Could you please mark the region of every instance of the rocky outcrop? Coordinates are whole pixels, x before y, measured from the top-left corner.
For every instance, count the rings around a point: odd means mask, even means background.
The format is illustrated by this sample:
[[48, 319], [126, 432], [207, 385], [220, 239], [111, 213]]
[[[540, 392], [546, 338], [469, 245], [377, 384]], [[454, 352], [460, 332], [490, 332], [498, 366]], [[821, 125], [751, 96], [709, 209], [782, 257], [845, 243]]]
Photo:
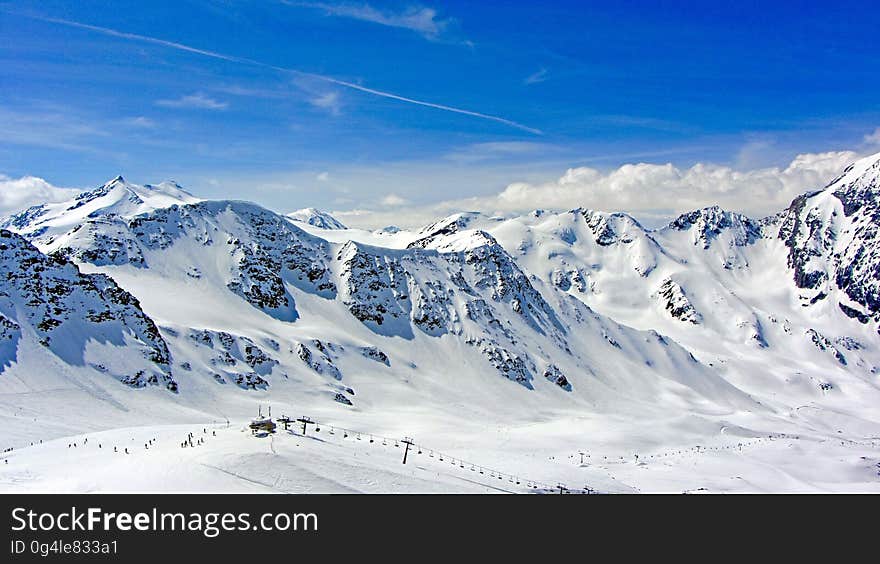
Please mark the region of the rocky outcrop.
[[86, 346], [93, 340], [135, 350], [143, 360], [140, 368], [127, 373], [115, 373], [118, 379], [133, 387], [161, 384], [173, 390], [178, 388], [171, 375], [169, 350], [155, 323], [143, 311], [137, 299], [104, 274], [83, 274], [75, 265], [59, 254], [48, 256], [42, 253], [22, 237], [3, 229], [0, 233], [0, 263], [3, 273], [0, 279], [0, 340], [9, 341], [19, 335], [21, 327], [25, 326], [36, 335], [41, 344], [70, 364], [85, 365]]

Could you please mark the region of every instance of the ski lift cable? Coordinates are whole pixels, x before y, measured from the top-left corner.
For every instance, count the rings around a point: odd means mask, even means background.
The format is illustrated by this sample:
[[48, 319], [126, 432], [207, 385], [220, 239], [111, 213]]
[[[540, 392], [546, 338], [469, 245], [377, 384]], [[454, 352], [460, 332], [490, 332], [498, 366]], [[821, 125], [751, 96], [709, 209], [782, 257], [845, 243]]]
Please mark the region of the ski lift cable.
[[[449, 459], [451, 464], [463, 468], [470, 466], [472, 471], [479, 470], [480, 473], [488, 472], [490, 476], [495, 477], [501, 480], [507, 478], [510, 482], [530, 484], [534, 487], [549, 491], [558, 489], [558, 486], [551, 486], [545, 483], [532, 480], [513, 474], [509, 474], [470, 462], [463, 459], [454, 457], [440, 451], [428, 448], [424, 445], [410, 441], [411, 445], [417, 449], [418, 454], [422, 454], [423, 450], [428, 452], [429, 457], [434, 457], [435, 453], [440, 461], [444, 461], [444, 457]], [[372, 434], [337, 426], [325, 425], [330, 428], [330, 434], [334, 434], [334, 430], [343, 432], [345, 438], [349, 432], [358, 436], [364, 434], [369, 435], [371, 444], [376, 439], [382, 439], [383, 445], [387, 446], [387, 441], [395, 442], [395, 446], [399, 446], [400, 439], [393, 438], [380, 435]], [[317, 421], [313, 421], [317, 426], [322, 424]], [[563, 489], [570, 492], [567, 487], [563, 486]]]

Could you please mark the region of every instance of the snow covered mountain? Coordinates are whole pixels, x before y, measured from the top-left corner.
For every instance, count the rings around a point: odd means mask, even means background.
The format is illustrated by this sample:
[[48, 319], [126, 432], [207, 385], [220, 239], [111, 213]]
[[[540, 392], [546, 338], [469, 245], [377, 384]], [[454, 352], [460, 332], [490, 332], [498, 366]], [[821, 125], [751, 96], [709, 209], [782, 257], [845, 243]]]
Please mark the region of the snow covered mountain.
[[877, 232], [880, 219], [880, 158], [874, 156], [852, 164], [823, 190], [799, 197], [776, 220], [778, 237], [789, 247], [788, 264], [793, 269], [797, 286], [805, 291], [801, 296], [804, 305], [810, 306], [822, 301], [834, 302], [846, 315], [863, 323], [876, 323], [880, 318], [880, 239]]
[[[627, 214], [578, 209], [559, 213], [540, 210], [510, 219], [470, 212], [453, 215], [413, 232], [350, 230], [323, 211], [308, 209], [283, 216], [247, 202], [198, 200], [173, 183], [134, 186], [119, 177], [66, 203], [37, 206], [5, 220], [0, 239], [5, 278], [0, 280], [0, 413], [4, 414], [4, 379], [26, 387], [33, 348], [77, 368], [74, 376], [58, 376], [39, 393], [74, 384], [102, 390], [95, 398], [113, 397], [112, 408], [149, 421], [152, 408], [166, 413], [205, 412], [241, 415], [257, 402], [273, 401], [333, 417], [438, 430], [447, 419], [474, 426], [565, 423], [569, 431], [541, 431], [571, 441], [586, 429], [623, 429], [647, 435], [655, 446], [682, 432], [700, 442], [734, 427], [741, 436], [761, 436], [769, 429], [826, 434], [851, 424], [854, 435], [880, 434], [880, 244], [877, 239], [880, 154], [856, 162], [824, 189], [798, 198], [778, 216], [757, 220], [713, 206], [683, 214], [661, 230], [648, 230]], [[28, 427], [14, 418], [8, 426], [14, 436], [28, 437]], [[112, 391], [113, 381], [148, 390]]]
[[106, 216], [131, 217], [138, 214], [178, 204], [192, 203], [199, 200], [172, 181], [164, 182], [157, 185], [135, 185], [127, 183], [122, 176], [118, 176], [103, 185], [91, 191], [82, 193], [71, 201], [51, 204], [43, 204], [34, 206], [11, 217], [0, 223], [0, 228], [13, 230], [38, 243], [49, 242], [56, 236], [75, 228], [88, 219]]
[[69, 365], [88, 365], [96, 371], [110, 375], [132, 387], [161, 384], [173, 392], [178, 388], [170, 374], [170, 358], [167, 345], [153, 321], [144, 314], [137, 299], [121, 288], [108, 276], [101, 274], [82, 274], [77, 267], [61, 255], [45, 256], [20, 236], [5, 230], [0, 230], [0, 263], [5, 274], [0, 299], [0, 366], [6, 367], [17, 360], [18, 341], [25, 335], [35, 340]]
[[295, 221], [299, 221], [322, 229], [333, 229], [342, 230], [347, 229], [345, 225], [329, 214], [313, 208], [305, 208], [287, 214], [287, 217]]

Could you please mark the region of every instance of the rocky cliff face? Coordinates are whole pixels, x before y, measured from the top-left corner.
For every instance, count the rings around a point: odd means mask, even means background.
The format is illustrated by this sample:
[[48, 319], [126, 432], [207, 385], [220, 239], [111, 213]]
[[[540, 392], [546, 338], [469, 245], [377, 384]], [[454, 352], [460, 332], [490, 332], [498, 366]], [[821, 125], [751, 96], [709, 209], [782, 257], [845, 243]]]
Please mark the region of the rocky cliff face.
[[10, 354], [14, 354], [13, 343], [26, 331], [32, 333], [42, 345], [70, 364], [83, 365], [91, 361], [86, 348], [94, 341], [107, 343], [135, 354], [135, 362], [127, 359], [126, 364], [133, 367], [127, 374], [111, 366], [95, 364], [102, 371], [110, 371], [125, 384], [135, 387], [150, 385], [163, 385], [174, 391], [178, 388], [171, 375], [169, 350], [156, 325], [142, 310], [137, 299], [104, 274], [83, 274], [75, 265], [59, 254], [45, 255], [20, 236], [6, 230], [0, 230], [0, 263], [3, 273], [0, 283], [0, 347], [6, 348], [3, 363], [11, 361]]
[[783, 240], [789, 249], [788, 260], [798, 287], [812, 291], [804, 298], [811, 304], [823, 300], [834, 294], [841, 310], [849, 316], [864, 323], [880, 320], [880, 239], [877, 234], [880, 220], [880, 158], [876, 155], [856, 162], [823, 190], [798, 197], [779, 217], [778, 237]]

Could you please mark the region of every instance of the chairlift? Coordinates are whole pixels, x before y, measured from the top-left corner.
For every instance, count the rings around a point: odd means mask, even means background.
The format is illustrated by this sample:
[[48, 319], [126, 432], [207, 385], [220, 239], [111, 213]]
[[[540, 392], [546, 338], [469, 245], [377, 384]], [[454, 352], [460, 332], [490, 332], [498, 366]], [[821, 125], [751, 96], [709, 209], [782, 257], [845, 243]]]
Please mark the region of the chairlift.
[[383, 446], [387, 446], [387, 443], [385, 439], [383, 438], [382, 444]]
[[395, 440], [395, 444], [394, 445], [395, 447], [399, 447], [399, 444], [397, 440]]
[[372, 435], [370, 437], [370, 441], [368, 442], [373, 443], [374, 443], [374, 439]]
[[361, 437], [361, 436], [359, 433], [356, 438], [358, 440], [362, 440]]
[[321, 430], [321, 428], [320, 427], [316, 427], [315, 432], [320, 432]]
[[347, 431], [344, 431], [344, 435], [343, 438], [348, 438], [348, 435]]
[[331, 426], [329, 433], [330, 434], [332, 435], [336, 433], [334, 433], [334, 428], [332, 427]]
[[422, 454], [422, 452], [421, 447], [418, 447], [418, 451], [417, 454]]

